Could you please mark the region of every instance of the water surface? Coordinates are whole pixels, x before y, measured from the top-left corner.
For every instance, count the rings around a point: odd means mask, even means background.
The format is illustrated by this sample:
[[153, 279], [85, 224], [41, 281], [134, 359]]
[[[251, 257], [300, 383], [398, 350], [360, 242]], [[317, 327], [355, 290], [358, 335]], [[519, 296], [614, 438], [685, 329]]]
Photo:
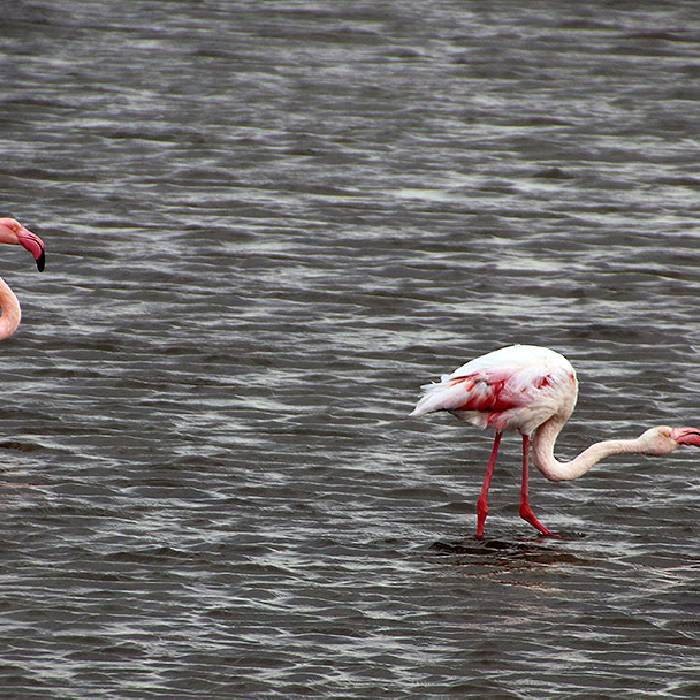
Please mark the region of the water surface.
[[479, 354], [513, 342], [548, 345], [566, 354], [579, 371], [581, 399], [557, 449], [566, 458], [605, 436], [635, 436], [651, 424], [700, 425], [697, 125], [700, 121], [700, 27], [694, 2], [602, 3], [563, 7], [555, 2], [206, 2], [40, 0], [6, 7], [0, 50], [4, 79], [0, 121], [3, 209], [43, 236], [49, 245], [48, 270], [40, 276], [16, 249], [3, 250], [3, 274], [22, 300], [25, 322], [4, 345], [0, 575], [3, 697], [103, 698], [268, 697], [698, 697], [698, 453], [684, 450], [665, 458], [617, 457], [577, 481], [552, 485], [535, 472], [530, 489], [534, 511], [564, 538], [544, 539], [517, 517], [520, 440], [505, 440], [492, 488], [487, 540], [474, 542], [475, 505], [492, 438], [442, 415], [409, 420], [419, 385]]

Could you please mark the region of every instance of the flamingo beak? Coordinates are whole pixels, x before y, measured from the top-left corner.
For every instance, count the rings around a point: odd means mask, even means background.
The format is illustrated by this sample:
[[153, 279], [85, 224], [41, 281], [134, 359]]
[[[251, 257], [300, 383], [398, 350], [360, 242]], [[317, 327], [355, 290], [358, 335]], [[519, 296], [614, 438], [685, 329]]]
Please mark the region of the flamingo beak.
[[672, 430], [671, 437], [680, 445], [686, 445], [700, 447], [700, 429], [694, 428], [678, 428]]
[[18, 242], [33, 255], [39, 271], [43, 271], [45, 267], [45, 244], [38, 236], [22, 226], [22, 230], [17, 234]]

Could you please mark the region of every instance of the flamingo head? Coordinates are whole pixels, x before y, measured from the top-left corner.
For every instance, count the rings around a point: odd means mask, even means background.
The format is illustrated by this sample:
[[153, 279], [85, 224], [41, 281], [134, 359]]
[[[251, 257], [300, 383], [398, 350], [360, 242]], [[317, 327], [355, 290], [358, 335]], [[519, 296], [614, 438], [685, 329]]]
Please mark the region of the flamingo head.
[[33, 256], [36, 262], [38, 271], [43, 271], [45, 264], [45, 244], [38, 236], [27, 229], [15, 219], [11, 218], [0, 218], [0, 243], [15, 245], [20, 245], [30, 252]]
[[672, 430], [672, 439], [674, 439], [678, 445], [688, 445], [700, 447], [700, 429], [685, 427], [683, 428], [677, 428]]
[[667, 426], [660, 426], [645, 431], [639, 439], [643, 443], [645, 453], [653, 455], [663, 455], [671, 453], [680, 446], [693, 446], [700, 447], [700, 429], [687, 427], [681, 428], [671, 428]]

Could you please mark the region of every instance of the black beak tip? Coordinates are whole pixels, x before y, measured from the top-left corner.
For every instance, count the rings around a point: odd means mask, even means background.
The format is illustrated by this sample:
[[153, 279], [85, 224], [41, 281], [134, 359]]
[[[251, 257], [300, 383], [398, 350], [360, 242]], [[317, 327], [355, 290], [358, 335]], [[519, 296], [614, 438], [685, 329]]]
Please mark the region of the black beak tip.
[[42, 252], [40, 255], [36, 260], [37, 268], [40, 272], [44, 271], [45, 267], [45, 254], [42, 250]]

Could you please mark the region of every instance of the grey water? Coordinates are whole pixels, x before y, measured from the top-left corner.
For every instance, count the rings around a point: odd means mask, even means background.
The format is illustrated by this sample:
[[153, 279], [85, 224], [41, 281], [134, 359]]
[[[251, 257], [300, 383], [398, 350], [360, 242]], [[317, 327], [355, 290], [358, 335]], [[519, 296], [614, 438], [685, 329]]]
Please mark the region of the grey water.
[[289, 698], [296, 697], [687, 698], [700, 696], [699, 562], [700, 452], [685, 449], [663, 458], [616, 456], [574, 482], [551, 484], [534, 471], [529, 496], [540, 520], [564, 536], [547, 540], [518, 518], [520, 440], [505, 439], [492, 486], [486, 541], [473, 540], [476, 502], [492, 437], [443, 415], [408, 419], [422, 384], [484, 352], [516, 342], [551, 346], [577, 367], [581, 387], [578, 407], [559, 441], [558, 454], [568, 458], [602, 437], [633, 437], [652, 425], [700, 426], [700, 229], [700, 17], [696, 2], [404, 1], [31, 0], [3, 3], [0, 39], [0, 215], [13, 215], [47, 241], [47, 270], [40, 275], [24, 251], [3, 246], [0, 269], [23, 303], [23, 325], [2, 347], [4, 385], [0, 435], [0, 695], [5, 698]]

